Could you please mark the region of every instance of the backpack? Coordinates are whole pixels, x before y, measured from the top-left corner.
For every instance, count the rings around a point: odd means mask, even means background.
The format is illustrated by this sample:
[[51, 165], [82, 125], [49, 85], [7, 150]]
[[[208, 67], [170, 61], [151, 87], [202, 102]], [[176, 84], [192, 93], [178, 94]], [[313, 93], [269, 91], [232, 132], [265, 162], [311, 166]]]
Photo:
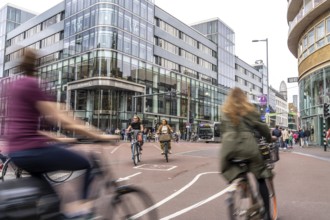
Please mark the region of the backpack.
[[281, 135], [281, 131], [279, 129], [275, 129], [274, 131], [273, 129], [273, 133], [272, 131], [273, 136], [280, 137]]

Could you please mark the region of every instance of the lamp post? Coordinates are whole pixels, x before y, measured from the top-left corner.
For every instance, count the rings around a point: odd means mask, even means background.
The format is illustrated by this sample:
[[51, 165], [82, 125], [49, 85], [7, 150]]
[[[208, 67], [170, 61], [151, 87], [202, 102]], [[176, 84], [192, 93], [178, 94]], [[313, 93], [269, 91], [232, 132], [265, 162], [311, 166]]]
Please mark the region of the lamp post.
[[267, 108], [269, 111], [269, 71], [268, 56], [268, 38], [260, 40], [252, 40], [252, 42], [266, 42], [266, 58], [267, 74]]

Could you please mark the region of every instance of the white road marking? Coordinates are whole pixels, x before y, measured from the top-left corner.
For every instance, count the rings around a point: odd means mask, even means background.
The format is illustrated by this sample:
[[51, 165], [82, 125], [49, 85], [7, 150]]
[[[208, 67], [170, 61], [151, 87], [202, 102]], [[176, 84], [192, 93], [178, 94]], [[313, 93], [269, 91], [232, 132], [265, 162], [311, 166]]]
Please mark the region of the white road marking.
[[[196, 176], [195, 177], [193, 180], [176, 192], [164, 199], [150, 207], [131, 217], [131, 219], [136, 219], [144, 215], [154, 209], [160, 206], [174, 198], [183, 192], [190, 187], [202, 176], [208, 174], [219, 174], [219, 172], [203, 172], [205, 173], [201, 173]], [[228, 187], [224, 190], [226, 192]]]
[[117, 150], [118, 149], [120, 148], [120, 145], [118, 146], [111, 151], [111, 154], [115, 153]]
[[[147, 164], [143, 164], [138, 166], [132, 167], [135, 169], [152, 170], [159, 171], [169, 171], [174, 169], [178, 166], [166, 165], [157, 165]], [[152, 168], [153, 167], [155, 168]]]
[[168, 220], [176, 217], [185, 213], [189, 211], [205, 204], [221, 196], [227, 192], [232, 191], [236, 189], [238, 184], [238, 181], [236, 181], [221, 191], [217, 193], [212, 196], [208, 197], [208, 198], [203, 200], [188, 207], [170, 215], [162, 218], [159, 220]]
[[129, 180], [129, 179], [142, 173], [143, 172], [140, 172], [136, 173], [132, 175], [125, 177], [117, 179], [116, 182], [121, 182], [122, 181]]
[[323, 157], [313, 155], [309, 154], [302, 153], [298, 152], [292, 152], [292, 153], [305, 156], [311, 157], [317, 159], [326, 161], [330, 162], [330, 159]]

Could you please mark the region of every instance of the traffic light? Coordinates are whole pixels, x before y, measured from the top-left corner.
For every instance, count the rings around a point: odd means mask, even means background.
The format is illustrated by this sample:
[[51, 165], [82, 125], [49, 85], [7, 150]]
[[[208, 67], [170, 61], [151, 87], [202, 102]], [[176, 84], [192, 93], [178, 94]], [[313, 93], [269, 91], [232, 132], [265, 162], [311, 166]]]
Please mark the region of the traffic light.
[[330, 114], [329, 109], [330, 105], [328, 103], [324, 103], [323, 110], [323, 114], [325, 119], [328, 119], [326, 118], [330, 117]]

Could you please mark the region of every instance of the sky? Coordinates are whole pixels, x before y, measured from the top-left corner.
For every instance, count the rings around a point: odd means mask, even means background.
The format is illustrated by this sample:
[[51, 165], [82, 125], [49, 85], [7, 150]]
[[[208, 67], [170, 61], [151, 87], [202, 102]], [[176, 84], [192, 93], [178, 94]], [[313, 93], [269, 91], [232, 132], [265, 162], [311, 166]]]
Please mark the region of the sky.
[[[284, 0], [205, 0], [201, 1], [195, 0], [154, 0], [156, 5], [188, 25], [197, 22], [217, 17], [235, 32], [235, 55], [252, 66], [256, 60], [263, 60], [266, 64], [266, 42], [261, 42], [253, 43], [252, 40], [260, 40], [268, 38], [269, 84], [279, 91], [281, 81], [286, 81], [288, 90], [288, 101], [292, 103], [292, 96], [298, 94], [298, 83], [287, 83], [287, 77], [298, 77], [297, 59], [292, 55], [287, 46], [288, 26], [286, 18], [288, 2]], [[0, 8], [7, 3], [12, 4], [36, 13], [42, 13], [63, 0], [0, 0]]]

